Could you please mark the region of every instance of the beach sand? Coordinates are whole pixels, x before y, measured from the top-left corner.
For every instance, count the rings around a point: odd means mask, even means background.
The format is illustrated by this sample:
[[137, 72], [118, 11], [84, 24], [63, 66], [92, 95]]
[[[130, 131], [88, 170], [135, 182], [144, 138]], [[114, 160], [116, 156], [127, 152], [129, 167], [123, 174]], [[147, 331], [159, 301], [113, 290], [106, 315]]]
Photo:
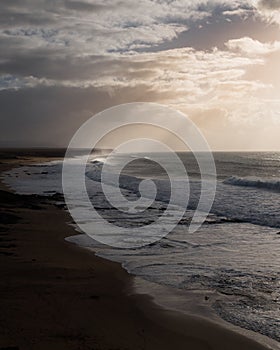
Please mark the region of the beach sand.
[[[0, 288], [1, 301], [0, 310], [0, 349], [41, 350], [88, 350], [128, 350], [146, 349], [203, 350], [209, 349], [224, 350], [259, 350], [267, 348], [255, 341], [222, 326], [198, 317], [190, 316], [156, 306], [151, 296], [133, 293], [133, 278], [118, 264], [96, 257], [93, 253], [66, 242], [64, 238], [76, 234], [76, 230], [65, 223], [72, 220], [67, 212], [55, 206], [53, 200], [35, 196], [21, 196], [13, 194], [2, 182], [0, 189], [0, 267], [1, 271]], [[19, 157], [14, 157], [13, 152], [1, 156], [0, 171], [24, 164], [62, 156], [59, 152], [42, 151], [36, 154], [29, 152], [22, 152]]]

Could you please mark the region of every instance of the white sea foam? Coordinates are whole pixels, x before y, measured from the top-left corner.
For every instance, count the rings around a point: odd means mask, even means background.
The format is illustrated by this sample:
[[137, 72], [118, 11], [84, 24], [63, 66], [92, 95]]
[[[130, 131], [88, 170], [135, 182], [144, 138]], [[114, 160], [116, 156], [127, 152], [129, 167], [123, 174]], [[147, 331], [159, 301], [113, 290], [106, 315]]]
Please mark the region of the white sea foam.
[[[195, 235], [189, 234], [186, 230], [199, 196], [200, 184], [196, 168], [187, 157], [188, 170], [191, 175], [191, 198], [186, 216], [173, 232], [157, 243], [138, 249], [115, 249], [100, 244], [84, 235], [68, 238], [71, 242], [94, 249], [99, 255], [111, 260], [120, 262], [130, 272], [150, 281], [183, 289], [213, 290], [221, 294], [220, 302], [213, 305], [218, 313], [227, 320], [244, 327], [249, 328], [279, 340], [280, 318], [280, 237], [277, 233], [280, 226], [279, 218], [280, 204], [278, 191], [259, 185], [258, 180], [267, 181], [278, 175], [278, 158], [271, 155], [268, 160], [263, 160], [261, 154], [256, 154], [252, 157], [237, 154], [227, 155], [219, 154], [217, 160], [219, 181], [212, 213], [202, 228]], [[61, 191], [61, 163], [53, 162], [48, 164], [14, 169], [4, 174], [5, 182], [11, 186], [18, 192], [24, 194], [36, 193], [46, 195]], [[111, 209], [104, 201], [100, 181], [100, 167], [105, 159], [98, 159], [97, 162], [89, 164], [86, 176], [89, 194], [102, 214], [113, 222], [120, 224], [133, 224], [133, 220]], [[140, 178], [147, 178], [151, 175], [147, 171], [147, 158], [135, 165], [121, 176], [120, 183], [125, 195], [133, 200], [137, 195]], [[168, 181], [158, 170], [153, 170], [152, 176], [158, 188], [157, 201], [144, 217], [138, 216], [136, 220], [146, 224], [168, 200]], [[230, 302], [223, 298], [223, 294], [230, 295]], [[260, 178], [252, 178], [252, 174], [258, 174]], [[233, 172], [237, 174], [234, 178], [230, 177]], [[83, 213], [83, 208], [76, 208]], [[244, 185], [236, 185], [242, 181]], [[230, 178], [232, 183], [227, 182]]]
[[231, 177], [227, 179], [222, 183], [229, 185], [235, 186], [252, 187], [256, 187], [256, 188], [272, 190], [278, 192], [280, 192], [280, 179], [275, 179], [271, 178], [269, 179], [254, 177], [243, 177], [231, 176]]

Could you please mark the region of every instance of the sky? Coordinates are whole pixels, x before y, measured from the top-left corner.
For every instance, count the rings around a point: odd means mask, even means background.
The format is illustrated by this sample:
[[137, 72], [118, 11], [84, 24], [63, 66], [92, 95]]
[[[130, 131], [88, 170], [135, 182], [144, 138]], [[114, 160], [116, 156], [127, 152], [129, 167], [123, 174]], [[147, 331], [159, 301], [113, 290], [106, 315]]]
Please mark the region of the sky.
[[169, 106], [188, 115], [201, 130], [213, 150], [280, 150], [280, 0], [122, 0], [0, 0], [0, 116], [1, 122], [0, 147], [65, 147], [81, 124], [95, 114], [109, 107], [130, 102], [154, 102]]

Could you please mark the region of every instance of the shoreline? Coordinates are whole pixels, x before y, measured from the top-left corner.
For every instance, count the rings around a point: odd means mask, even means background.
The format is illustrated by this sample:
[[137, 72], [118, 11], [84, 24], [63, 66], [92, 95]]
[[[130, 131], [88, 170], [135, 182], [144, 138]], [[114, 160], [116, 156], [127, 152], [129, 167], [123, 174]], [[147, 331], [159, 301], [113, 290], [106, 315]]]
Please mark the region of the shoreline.
[[[25, 199], [41, 209], [19, 207], [18, 200], [26, 196], [16, 196], [14, 205], [5, 209], [20, 218], [18, 222], [7, 225], [7, 237], [15, 243], [10, 249], [15, 255], [0, 255], [2, 276], [1, 293], [4, 311], [0, 317], [1, 334], [0, 348], [12, 346], [16, 349], [75, 349], [79, 346], [83, 349], [168, 349], [172, 348], [179, 349], [269, 349], [254, 340], [223, 326], [192, 315], [181, 314], [158, 306], [151, 295], [135, 293], [134, 288], [135, 277], [127, 273], [119, 264], [98, 257], [91, 252], [65, 241], [66, 237], [78, 234], [74, 229], [66, 224], [71, 219], [68, 213], [54, 206], [49, 199], [31, 196]], [[20, 164], [18, 159], [10, 164], [1, 163], [0, 172]], [[0, 189], [12, 193], [2, 184]], [[21, 163], [28, 163], [27, 158]], [[15, 290], [13, 295], [8, 294]]]
[[[162, 285], [157, 283], [146, 280], [141, 277], [128, 272], [121, 264], [117, 262], [129, 275], [133, 279], [129, 295], [148, 297], [152, 303], [159, 307], [162, 311], [169, 312], [174, 315], [185, 321], [186, 329], [194, 327], [198, 324], [201, 329], [202, 325], [207, 329], [211, 329], [215, 334], [215, 326], [222, 330], [228, 331], [238, 336], [241, 336], [253, 341], [256, 345], [262, 345], [264, 349], [280, 349], [280, 344], [275, 340], [265, 335], [236, 325], [227, 321], [220, 317], [208, 302], [210, 298], [212, 299], [219, 298], [219, 292], [199, 290], [194, 291], [182, 290], [174, 287]], [[83, 250], [88, 251], [106, 261], [116, 262], [109, 260], [98, 255], [94, 249], [71, 242], [71, 238], [77, 235], [65, 238], [67, 241]], [[216, 343], [214, 349], [220, 349]], [[207, 338], [204, 340], [207, 340], [209, 335], [206, 330]], [[193, 325], [187, 323], [191, 321]], [[205, 301], [206, 294], [208, 299]], [[201, 334], [201, 338], [205, 338]], [[258, 350], [258, 347], [253, 348]]]

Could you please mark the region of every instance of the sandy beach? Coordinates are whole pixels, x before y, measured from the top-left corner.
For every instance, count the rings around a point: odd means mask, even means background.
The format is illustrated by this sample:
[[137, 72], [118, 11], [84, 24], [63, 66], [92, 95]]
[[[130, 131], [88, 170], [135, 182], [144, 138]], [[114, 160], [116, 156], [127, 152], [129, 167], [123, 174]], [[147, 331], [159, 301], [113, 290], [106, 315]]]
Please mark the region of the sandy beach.
[[[120, 265], [97, 257], [91, 252], [80, 248], [65, 241], [65, 237], [75, 235], [76, 231], [67, 224], [71, 219], [67, 212], [55, 205], [55, 201], [38, 196], [24, 196], [16, 195], [1, 182], [0, 239], [1, 298], [0, 317], [0, 350], [62, 350], [83, 349], [87, 350], [148, 349], [237, 350], [259, 350], [268, 348], [252, 339], [204, 319], [185, 315], [161, 308], [154, 303], [151, 296], [133, 294], [133, 276], [129, 275]], [[12, 152], [2, 154], [0, 168], [0, 172], [26, 163], [42, 161], [61, 157], [61, 151], [47, 151], [35, 154], [27, 153], [15, 157]]]

